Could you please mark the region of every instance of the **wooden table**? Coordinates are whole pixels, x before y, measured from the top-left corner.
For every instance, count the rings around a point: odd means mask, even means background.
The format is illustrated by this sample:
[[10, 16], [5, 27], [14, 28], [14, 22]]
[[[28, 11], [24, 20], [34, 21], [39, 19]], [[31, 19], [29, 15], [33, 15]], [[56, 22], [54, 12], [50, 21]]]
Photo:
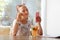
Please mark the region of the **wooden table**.
[[0, 40], [60, 40], [60, 39], [56, 38], [51, 38], [38, 36], [38, 37], [26, 36], [20, 36], [22, 37], [18, 36], [14, 36], [14, 37], [6, 35], [4, 36], [0, 35]]

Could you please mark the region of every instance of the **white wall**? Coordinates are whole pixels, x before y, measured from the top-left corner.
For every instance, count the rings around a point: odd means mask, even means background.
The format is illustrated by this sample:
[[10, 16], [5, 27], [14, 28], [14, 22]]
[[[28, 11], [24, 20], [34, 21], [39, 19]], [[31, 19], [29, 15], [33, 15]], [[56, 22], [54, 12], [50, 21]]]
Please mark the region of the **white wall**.
[[60, 0], [47, 0], [47, 35], [56, 36], [60, 35]]
[[47, 31], [46, 26], [47, 28], [47, 22], [46, 24], [47, 20], [46, 9], [46, 0], [41, 0], [41, 19], [42, 19], [41, 23], [43, 31], [43, 36], [46, 36], [47, 35]]

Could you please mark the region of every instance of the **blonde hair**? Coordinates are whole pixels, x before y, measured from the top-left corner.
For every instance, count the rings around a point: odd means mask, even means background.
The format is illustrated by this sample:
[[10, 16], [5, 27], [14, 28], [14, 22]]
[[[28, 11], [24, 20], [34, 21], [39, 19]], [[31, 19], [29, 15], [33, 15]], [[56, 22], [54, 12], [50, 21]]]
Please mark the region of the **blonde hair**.
[[18, 11], [18, 8], [23, 7], [25, 7], [27, 10], [28, 12], [28, 8], [24, 5], [18, 5], [16, 6], [17, 10], [17, 14], [16, 18], [18, 19], [21, 18], [21, 13], [18, 13], [19, 9]]
[[17, 5], [16, 8], [17, 8], [17, 12], [18, 12], [18, 8], [23, 7], [25, 7], [27, 10], [28, 12], [28, 8], [24, 5]]

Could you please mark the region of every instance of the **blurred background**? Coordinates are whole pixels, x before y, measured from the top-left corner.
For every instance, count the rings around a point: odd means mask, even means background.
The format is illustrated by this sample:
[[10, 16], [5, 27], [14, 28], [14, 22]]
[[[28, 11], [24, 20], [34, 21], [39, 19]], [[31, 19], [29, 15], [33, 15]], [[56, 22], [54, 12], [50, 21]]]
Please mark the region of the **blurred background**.
[[[21, 4], [20, 4], [25, 3], [26, 6], [26, 5], [29, 11], [29, 17], [30, 17], [30, 19], [34, 19], [37, 10], [40, 12], [40, 16], [45, 16], [43, 15], [43, 12], [41, 12], [41, 0], [0, 0], [0, 34], [3, 34], [3, 33], [6, 34], [6, 33], [9, 33], [10, 27], [12, 27], [12, 23], [13, 23], [13, 21], [15, 18], [16, 17], [17, 11], [16, 11], [16, 6]], [[44, 18], [42, 17], [42, 21], [41, 24], [42, 24], [42, 28], [44, 26], [44, 23], [43, 23], [44, 22]], [[6, 31], [6, 33], [4, 33], [5, 30], [8, 30], [8, 31]], [[46, 30], [43, 28], [44, 30]], [[3, 30], [3, 29], [5, 29]], [[42, 14], [41, 13], [42, 13]]]
[[35, 0], [37, 1], [34, 0], [9, 0], [11, 1], [7, 0], [0, 0], [0, 25], [9, 26], [10, 26], [12, 22], [15, 18], [17, 13], [16, 10], [16, 6], [20, 4], [22, 4], [22, 2], [23, 1], [23, 4], [24, 2], [27, 7], [28, 7], [29, 11], [29, 15], [32, 19], [33, 18], [37, 10], [39, 10], [40, 13], [41, 11], [40, 12], [41, 8], [41, 0]]

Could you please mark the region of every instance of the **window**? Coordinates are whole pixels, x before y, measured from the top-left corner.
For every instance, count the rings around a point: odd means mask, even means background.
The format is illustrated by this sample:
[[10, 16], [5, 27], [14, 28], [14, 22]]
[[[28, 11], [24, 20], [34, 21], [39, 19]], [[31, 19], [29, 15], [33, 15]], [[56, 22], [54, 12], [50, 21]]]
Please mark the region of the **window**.
[[8, 6], [11, 1], [7, 0], [0, 0], [0, 25], [2, 25], [7, 26], [9, 18], [8, 14], [7, 16], [5, 12], [7, 9], [9, 11], [10, 8], [7, 7], [6, 9], [7, 4]]

